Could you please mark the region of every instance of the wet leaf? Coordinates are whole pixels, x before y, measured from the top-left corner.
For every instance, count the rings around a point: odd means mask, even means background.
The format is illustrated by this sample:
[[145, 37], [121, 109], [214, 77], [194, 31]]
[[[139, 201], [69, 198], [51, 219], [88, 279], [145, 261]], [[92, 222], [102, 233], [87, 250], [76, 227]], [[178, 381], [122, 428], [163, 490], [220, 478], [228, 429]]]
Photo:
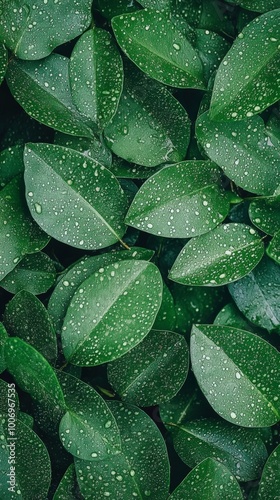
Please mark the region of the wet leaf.
[[8, 61], [8, 57], [7, 50], [3, 44], [0, 44], [0, 84], [1, 84], [4, 78], [6, 72]]
[[260, 229], [267, 234], [272, 235], [278, 230], [280, 230], [280, 196], [272, 196], [270, 197], [260, 198], [250, 204], [249, 210], [249, 214], [250, 218], [254, 225]]
[[228, 51], [231, 45], [222, 37], [216, 33], [212, 31], [201, 29], [197, 29], [195, 32], [196, 38], [195, 47], [198, 52], [200, 58], [202, 62], [204, 69], [205, 80], [208, 81], [213, 72], [216, 71], [221, 61]]
[[8, 337], [8, 335], [4, 326], [1, 322], [0, 324], [0, 373], [2, 373], [6, 368], [6, 364], [4, 352], [4, 346], [6, 341]]
[[110, 151], [100, 140], [95, 137], [91, 139], [83, 137], [70, 136], [57, 131], [54, 136], [54, 144], [66, 147], [80, 152], [105, 166], [106, 168], [111, 169], [112, 161], [112, 156]]
[[0, 187], [2, 188], [12, 180], [16, 175], [24, 173], [23, 153], [23, 149], [24, 149], [22, 145], [18, 145], [16, 146], [7, 148], [0, 152]]
[[239, 5], [245, 9], [251, 10], [257, 12], [266, 12], [280, 7], [280, 1], [278, 0], [231, 0], [231, 3], [234, 3]]
[[118, 15], [125, 13], [132, 12], [140, 8], [139, 3], [134, 0], [96, 0], [95, 4], [95, 8], [102, 14], [102, 16], [109, 20]]
[[62, 331], [62, 342], [64, 354], [67, 360], [76, 365], [83, 366], [95, 366], [119, 358], [142, 341], [151, 329], [160, 306], [162, 297], [162, 279], [156, 266], [148, 262], [127, 260], [106, 266], [93, 274], [79, 286], [74, 295], [66, 314]]
[[205, 233], [217, 226], [226, 216], [229, 211], [229, 203], [221, 184], [221, 177], [219, 168], [211, 162], [197, 161], [189, 161], [165, 167], [150, 177], [141, 187], [137, 193], [129, 209], [126, 219], [126, 223], [143, 231], [156, 235], [175, 238], [187, 238]]
[[278, 263], [280, 262], [280, 230], [278, 231], [277, 231], [269, 244], [267, 248], [267, 253], [270, 258], [274, 260]]
[[[256, 335], [242, 330], [225, 326], [211, 325], [193, 325], [191, 340], [191, 355], [193, 371], [201, 389], [207, 399], [216, 412], [226, 420], [235, 424], [247, 427], [270, 427], [280, 420], [280, 405], [278, 385], [280, 370], [280, 355], [273, 346]], [[269, 358], [269, 366], [266, 364]]]
[[162, 301], [161, 306], [158, 312], [157, 316], [153, 325], [153, 329], [158, 330], [162, 330], [173, 331], [175, 328], [177, 317], [173, 297], [167, 285], [163, 281], [163, 288]]
[[126, 229], [123, 221], [127, 205], [125, 196], [116, 178], [103, 166], [91, 159], [73, 150], [58, 146], [47, 144], [30, 144], [26, 146], [24, 159], [25, 165], [25, 179], [27, 203], [34, 219], [46, 232], [58, 240], [75, 247], [86, 249], [99, 249], [111, 245], [120, 240]]
[[169, 278], [175, 281], [186, 285], [205, 286], [218, 286], [238, 280], [250, 272], [258, 263], [262, 257], [264, 252], [263, 245], [255, 230], [244, 224], [231, 223], [222, 225], [212, 231], [192, 239], [188, 242], [180, 253], [170, 271]]
[[216, 317], [213, 323], [216, 325], [220, 325], [229, 326], [254, 333], [256, 333], [256, 329], [254, 325], [250, 324], [248, 320], [243, 315], [239, 310], [234, 303], [230, 303], [223, 307]]
[[280, 476], [279, 472], [280, 458], [279, 456], [280, 452], [280, 445], [278, 445], [269, 457], [264, 467], [259, 485], [257, 497], [258, 500], [264, 499], [269, 500], [275, 500], [279, 494], [280, 482]]
[[77, 484], [74, 464], [71, 464], [66, 471], [59, 484], [56, 490], [54, 495], [53, 500], [65, 500], [67, 497], [67, 500], [83, 500], [81, 495]]

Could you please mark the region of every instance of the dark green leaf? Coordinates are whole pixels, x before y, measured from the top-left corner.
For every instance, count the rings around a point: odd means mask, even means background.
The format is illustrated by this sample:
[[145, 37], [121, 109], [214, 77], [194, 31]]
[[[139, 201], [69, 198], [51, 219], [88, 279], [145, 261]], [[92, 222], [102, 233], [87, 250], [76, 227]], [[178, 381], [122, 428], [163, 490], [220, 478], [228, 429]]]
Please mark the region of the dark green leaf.
[[140, 8], [139, 3], [134, 0], [96, 0], [94, 6], [106, 19], [110, 20], [117, 15], [125, 13], [132, 12]]
[[269, 457], [264, 467], [259, 486], [257, 498], [259, 500], [265, 499], [266, 500], [275, 500], [279, 496], [280, 480], [280, 472], [279, 474], [280, 466], [280, 445], [278, 445]]
[[2, 373], [6, 368], [6, 363], [4, 353], [4, 346], [6, 341], [8, 337], [8, 335], [4, 326], [1, 322], [0, 324], [0, 373]]
[[162, 301], [161, 306], [158, 312], [157, 316], [153, 325], [153, 329], [158, 330], [163, 330], [172, 331], [175, 329], [177, 317], [174, 302], [173, 297], [167, 285], [163, 281], [163, 288]]
[[229, 326], [254, 333], [256, 329], [253, 325], [249, 323], [239, 310], [234, 303], [230, 303], [223, 307], [216, 317], [213, 323], [217, 325], [223, 326]]
[[204, 74], [207, 82], [215, 70], [216, 71], [221, 61], [226, 54], [230, 47], [229, 43], [226, 40], [216, 33], [212, 31], [202, 29], [198, 29], [195, 31], [196, 37], [195, 47], [198, 52], [204, 68]]
[[106, 168], [110, 169], [112, 162], [112, 156], [110, 151], [100, 140], [95, 137], [91, 139], [83, 137], [70, 136], [57, 131], [54, 136], [54, 144], [60, 145], [69, 148], [73, 149], [80, 152], [105, 166]]
[[146, 179], [152, 175], [162, 167], [160, 166], [153, 169], [149, 167], [145, 167], [127, 162], [121, 158], [115, 157], [113, 159], [112, 165], [109, 167], [111, 171], [117, 178], [130, 179]]
[[56, 490], [54, 495], [53, 500], [83, 500], [79, 490], [76, 479], [76, 475], [75, 471], [74, 464], [71, 464], [66, 471], [59, 484]]
[[267, 253], [270, 258], [274, 260], [278, 263], [280, 263], [280, 230], [278, 231], [277, 231], [269, 244], [267, 248]]
[[230, 2], [239, 5], [245, 9], [251, 10], [257, 12], [266, 12], [280, 7], [280, 1], [278, 0], [230, 0]]
[[1, 84], [4, 78], [6, 71], [8, 63], [8, 56], [7, 51], [4, 45], [2, 44], [0, 44], [0, 84]]
[[0, 188], [4, 187], [7, 184], [16, 176], [24, 172], [23, 154], [23, 149], [24, 149], [22, 145], [18, 145], [16, 146], [7, 148], [0, 152], [0, 158]]
[[179, 426], [184, 424], [184, 422], [192, 420], [201, 416], [205, 407], [205, 399], [199, 389], [196, 385], [190, 385], [188, 378], [185, 384], [175, 397], [168, 401], [159, 405], [160, 413], [160, 417], [163, 423], [171, 433], [173, 435], [177, 434], [179, 427], [174, 427], [172, 424]]
[[260, 229], [267, 234], [272, 235], [278, 230], [280, 230], [280, 196], [261, 198], [257, 199], [250, 204], [249, 210], [249, 214], [250, 218], [254, 225]]

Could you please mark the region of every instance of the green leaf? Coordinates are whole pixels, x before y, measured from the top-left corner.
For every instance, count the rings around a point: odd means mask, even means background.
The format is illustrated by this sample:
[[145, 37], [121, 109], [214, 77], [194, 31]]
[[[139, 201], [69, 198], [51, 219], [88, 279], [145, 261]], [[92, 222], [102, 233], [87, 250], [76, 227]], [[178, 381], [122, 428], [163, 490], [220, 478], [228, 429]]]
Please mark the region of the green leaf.
[[241, 428], [230, 424], [222, 420], [210, 419], [199, 419], [189, 422], [185, 422], [184, 425], [178, 426], [179, 431], [174, 437], [174, 446], [181, 459], [191, 468], [195, 466], [203, 460], [207, 458], [212, 458], [220, 462], [229, 469], [236, 478], [241, 481], [250, 481], [259, 477], [263, 466], [267, 456], [267, 451], [262, 441], [256, 431]]
[[171, 500], [181, 500], [184, 498], [190, 498], [193, 500], [208, 500], [212, 498], [216, 500], [243, 500], [243, 496], [239, 484], [228, 469], [224, 465], [211, 458], [207, 458], [196, 466], [179, 485], [169, 498]]
[[264, 125], [263, 120], [259, 117], [254, 117], [245, 121], [230, 123], [222, 123], [211, 121], [208, 112], [201, 115], [197, 121], [196, 128], [196, 134], [208, 157], [219, 165], [223, 169], [225, 174], [240, 187], [253, 193], [268, 195], [274, 194], [275, 186], [280, 183], [279, 151], [272, 145]]
[[131, 405], [110, 401], [108, 405], [116, 419], [121, 437], [122, 452], [117, 455], [113, 455], [106, 461], [94, 461], [89, 462], [75, 459], [75, 465], [78, 483], [83, 497], [90, 499], [110, 496], [114, 498], [133, 498], [142, 499], [150, 496], [154, 500], [161, 500], [168, 497], [169, 481], [169, 464], [165, 442], [160, 432], [152, 420], [141, 410]]
[[280, 269], [278, 265], [268, 258], [266, 256], [255, 269], [247, 276], [236, 283], [229, 286], [230, 293], [237, 306], [250, 322], [258, 326], [266, 329], [270, 331], [276, 330], [280, 332], [280, 304], [279, 300], [280, 296]]
[[[249, 332], [225, 326], [211, 325], [193, 325], [191, 340], [191, 355], [193, 371], [203, 393], [215, 411], [227, 421], [246, 427], [269, 427], [280, 421], [280, 406], [278, 382], [280, 371], [280, 355], [274, 347], [259, 337]], [[266, 363], [269, 358], [269, 367]]]
[[259, 485], [258, 493], [257, 498], [259, 500], [263, 499], [268, 500], [275, 500], [279, 494], [280, 482], [280, 472], [279, 474], [280, 466], [280, 445], [278, 445], [269, 457], [264, 467]]
[[8, 63], [8, 55], [7, 50], [3, 44], [0, 44], [0, 84], [1, 84], [4, 78], [6, 71]]
[[148, 262], [129, 260], [109, 265], [93, 274], [82, 283], [76, 291], [67, 311], [62, 330], [62, 344], [65, 358], [73, 364], [81, 366], [95, 366], [119, 358], [142, 341], [151, 329], [160, 306], [162, 297], [162, 280], [157, 267]]
[[82, 500], [82, 496], [81, 496], [79, 488], [77, 484], [74, 464], [71, 464], [66, 471], [59, 484], [57, 488], [53, 497], [53, 500]]
[[270, 258], [274, 260], [278, 263], [280, 262], [280, 230], [278, 231], [277, 231], [269, 244], [267, 248], [267, 254]]
[[127, 162], [119, 157], [114, 157], [112, 164], [110, 167], [111, 172], [118, 178], [127, 179], [146, 179], [152, 175], [162, 167], [160, 166], [153, 169], [149, 167], [145, 167]]
[[27, 144], [25, 151], [25, 181], [28, 206], [33, 217], [44, 230], [58, 240], [74, 247], [86, 249], [100, 249], [111, 245], [120, 240], [126, 229], [123, 221], [127, 206], [127, 200], [121, 187], [116, 178], [103, 166], [91, 159], [73, 150], [58, 146], [47, 144]]
[[7, 304], [4, 315], [4, 324], [9, 334], [20, 338], [32, 346], [44, 356], [51, 364], [55, 363], [57, 356], [57, 341], [51, 320], [46, 309], [40, 300], [28, 291], [22, 290], [14, 296], [12, 300]]
[[91, 0], [86, 0], [81, 3], [76, 0], [70, 0], [67, 4], [67, 10], [62, 2], [56, 1], [52, 2], [45, 0], [42, 4], [41, 0], [25, 0], [24, 4], [19, 0], [10, 0], [3, 4], [4, 12], [0, 17], [0, 38], [15, 55], [22, 59], [42, 59], [51, 53], [53, 49], [62, 44], [71, 40], [81, 34], [88, 26], [91, 20]]
[[25, 290], [36, 295], [47, 292], [51, 288], [55, 281], [56, 275], [56, 269], [52, 260], [43, 252], [39, 252], [31, 255], [26, 255], [12, 271], [0, 282], [0, 286], [11, 293], [15, 294], [22, 290]]
[[280, 7], [280, 1], [278, 0], [230, 0], [230, 3], [233, 3], [239, 5], [245, 9], [251, 10], [255, 12], [266, 12]]
[[263, 244], [255, 230], [244, 224], [234, 223], [221, 225], [212, 231], [192, 239], [187, 243], [180, 253], [170, 271], [169, 278], [175, 281], [186, 285], [205, 286], [218, 286], [238, 280], [250, 272], [258, 263], [262, 257], [264, 252]]
[[162, 301], [161, 306], [158, 312], [157, 316], [153, 325], [153, 329], [158, 330], [162, 330], [173, 331], [176, 325], [177, 316], [176, 313], [173, 297], [167, 285], [163, 281], [163, 288]]
[[146, 9], [130, 14], [126, 14], [112, 18], [112, 25], [117, 41], [125, 53], [138, 67], [152, 78], [170, 86], [181, 88], [192, 88], [205, 89], [205, 84], [202, 63], [197, 53], [182, 31], [180, 31], [171, 18], [168, 12], [160, 12]]
[[180, 103], [175, 99], [165, 87], [150, 79], [140, 72], [129, 66], [129, 74], [126, 74], [124, 89], [117, 112], [112, 121], [105, 130], [105, 137], [108, 145], [115, 154], [128, 161], [148, 167], [153, 167], [165, 162], [177, 162], [184, 159], [188, 147], [190, 136], [190, 123], [187, 113]]
[[230, 47], [230, 45], [223, 37], [212, 31], [209, 31], [209, 29], [196, 29], [195, 31], [196, 39], [195, 43], [195, 47], [203, 64], [204, 70], [205, 79], [207, 82], [215, 70], [216, 71], [221, 61], [226, 54]]
[[57, 131], [56, 130], [54, 137], [54, 144], [62, 146], [76, 150], [93, 159], [107, 168], [110, 169], [112, 164], [112, 156], [110, 151], [100, 140], [95, 137], [91, 139], [83, 137], [70, 136]]
[[270, 235], [274, 235], [275, 231], [280, 230], [280, 196], [270, 196], [272, 197], [261, 198], [257, 199], [250, 204], [249, 210], [249, 214], [250, 218], [254, 225], [260, 229], [264, 232]]
[[16, 145], [18, 146], [9, 147], [0, 152], [0, 163], [1, 167], [0, 172], [0, 186], [1, 188], [8, 184], [16, 175], [24, 173], [23, 153], [23, 149], [24, 149], [22, 145]]
[[59, 427], [59, 433], [61, 441], [66, 450], [73, 455], [83, 460], [107, 460], [111, 454], [115, 454], [120, 453], [121, 447], [120, 436], [116, 422], [114, 417], [103, 398], [89, 385], [70, 375], [62, 372], [58, 372], [57, 376], [64, 394], [67, 411], [61, 420]]
[[234, 303], [230, 303], [223, 307], [216, 317], [213, 323], [216, 325], [224, 326], [228, 326], [251, 332], [256, 334], [256, 328], [251, 324], [249, 322], [241, 313]]
[[49, 236], [41, 231], [37, 224], [33, 221], [27, 208], [24, 196], [24, 185], [21, 177], [17, 176], [8, 183], [0, 192], [0, 255], [1, 259], [0, 272], [0, 280], [13, 270], [22, 258], [27, 254], [39, 251], [46, 246], [49, 240]]
[[82, 35], [75, 45], [71, 55], [70, 64], [70, 82], [73, 101], [81, 114], [85, 116], [98, 126], [99, 129], [103, 129], [109, 122], [116, 112], [123, 85], [123, 69], [122, 60], [118, 50], [112, 37], [107, 31], [101, 29], [93, 28]]
[[74, 105], [72, 99], [69, 78], [69, 59], [58, 54], [54, 53], [42, 61], [23, 61], [13, 58], [9, 64], [7, 71], [6, 77], [9, 88], [14, 98], [31, 117], [48, 126], [67, 134], [92, 138], [94, 134]]
[[6, 368], [6, 364], [4, 352], [4, 348], [8, 335], [4, 326], [1, 322], [0, 325], [0, 375]]
[[73, 297], [75, 292], [82, 283], [89, 277], [96, 272], [110, 264], [124, 260], [130, 260], [134, 259], [139, 260], [150, 260], [152, 257], [154, 252], [152, 250], [136, 247], [129, 250], [116, 251], [90, 257], [86, 256], [67, 269], [56, 286], [48, 302], [48, 311], [52, 319], [55, 328], [57, 332], [60, 332], [69, 305]]
[[184, 338], [180, 335], [173, 332], [154, 330], [151, 331], [142, 342], [128, 353], [119, 359], [114, 361], [108, 365], [108, 379], [113, 388], [118, 394], [122, 400], [140, 406], [152, 406], [166, 401], [175, 396], [185, 382], [188, 372], [189, 364], [188, 351], [188, 347]]
[[63, 410], [65, 409], [64, 397], [56, 375], [53, 369], [45, 358], [34, 348], [19, 338], [15, 337], [7, 339], [4, 349], [6, 362], [8, 370], [15, 379], [20, 388], [26, 392], [28, 392], [35, 401], [42, 402], [52, 407], [56, 406]]
[[277, 101], [280, 97], [278, 84], [280, 76], [279, 63], [280, 63], [279, 44], [280, 28], [279, 30], [280, 8], [258, 17], [248, 24], [238, 36], [219, 67], [215, 80], [210, 109], [210, 118], [217, 120], [241, 120], [254, 115], [264, 110]]
[[199, 161], [188, 161], [165, 167], [153, 175], [141, 186], [130, 207], [126, 219], [126, 223], [151, 234], [175, 238], [186, 238], [202, 234], [214, 228], [225, 218], [229, 211], [229, 204], [221, 185], [221, 174], [219, 168], [211, 162]]
[[99, 12], [103, 15], [102, 16], [109, 20], [111, 20], [114, 16], [129, 12], [132, 12], [140, 8], [139, 3], [134, 0], [96, 0], [94, 7]]

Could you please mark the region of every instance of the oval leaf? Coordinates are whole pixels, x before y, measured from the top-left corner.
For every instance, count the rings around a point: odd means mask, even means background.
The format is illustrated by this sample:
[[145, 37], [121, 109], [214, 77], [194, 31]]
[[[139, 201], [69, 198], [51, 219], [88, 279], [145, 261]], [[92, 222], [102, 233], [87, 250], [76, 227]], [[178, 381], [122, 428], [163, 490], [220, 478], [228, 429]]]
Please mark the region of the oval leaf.
[[54, 144], [62, 146], [76, 150], [93, 159], [107, 168], [110, 169], [112, 162], [112, 155], [109, 149], [100, 140], [95, 137], [91, 138], [91, 139], [83, 137], [71, 136], [64, 134], [60, 132], [56, 131], [54, 137]]
[[74, 464], [71, 464], [66, 471], [59, 484], [57, 488], [53, 497], [53, 500], [65, 500], [67, 497], [67, 500], [83, 500], [76, 480], [76, 476]]
[[280, 230], [280, 196], [276, 196], [274, 197], [260, 198], [250, 204], [249, 210], [249, 214], [250, 218], [254, 225], [260, 229], [267, 234], [272, 235], [278, 230]]
[[6, 71], [8, 63], [8, 55], [7, 50], [3, 44], [0, 44], [0, 84], [1, 84], [4, 78]]
[[280, 263], [280, 230], [278, 231], [277, 231], [269, 244], [267, 248], [267, 254], [270, 258], [274, 260], [278, 263]]
[[268, 500], [275, 500], [279, 496], [280, 482], [280, 445], [278, 445], [269, 457], [264, 467], [259, 486], [257, 498], [259, 500], [263, 499]]

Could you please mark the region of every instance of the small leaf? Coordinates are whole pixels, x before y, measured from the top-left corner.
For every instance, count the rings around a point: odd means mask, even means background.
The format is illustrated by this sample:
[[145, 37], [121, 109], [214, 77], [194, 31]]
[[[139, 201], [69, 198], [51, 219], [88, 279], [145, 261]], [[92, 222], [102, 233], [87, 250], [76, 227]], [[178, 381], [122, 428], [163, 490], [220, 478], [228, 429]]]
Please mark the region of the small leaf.
[[[246, 427], [270, 427], [280, 420], [280, 401], [278, 395], [278, 383], [280, 372], [280, 355], [274, 347], [259, 337], [249, 332], [225, 326], [211, 325], [195, 325], [192, 330], [191, 343], [191, 355], [193, 371], [203, 393], [215, 411], [227, 421]], [[269, 367], [266, 363], [269, 358]]]
[[47, 144], [27, 144], [25, 151], [25, 180], [27, 201], [31, 214], [38, 224], [48, 233], [58, 240], [74, 247], [88, 249], [99, 249], [111, 245], [120, 240], [126, 229], [123, 221], [127, 205], [126, 197], [117, 180], [106, 168], [93, 160], [73, 150], [58, 146]]
[[91, 138], [91, 139], [83, 137], [71, 136], [64, 134], [60, 132], [56, 131], [54, 137], [54, 144], [66, 147], [80, 152], [106, 167], [106, 168], [110, 169], [112, 164], [112, 155], [110, 151], [100, 140], [95, 137]]
[[16, 175], [24, 173], [23, 153], [23, 149], [24, 149], [23, 145], [17, 145], [12, 147], [9, 147], [0, 152], [0, 162], [1, 166], [0, 173], [0, 187], [2, 188], [12, 180]]
[[53, 497], [53, 500], [83, 500], [76, 480], [76, 476], [74, 464], [71, 464], [66, 471], [59, 484], [57, 488]]
[[229, 209], [229, 203], [222, 188], [220, 170], [212, 162], [196, 161], [188, 161], [165, 167], [153, 175], [141, 186], [130, 207], [126, 219], [126, 223], [143, 231], [156, 235], [175, 238], [187, 238], [205, 233], [217, 226], [227, 216]]
[[8, 335], [4, 326], [1, 322], [0, 325], [0, 375], [6, 368], [6, 362], [4, 352], [4, 348], [7, 338], [8, 340]]
[[280, 219], [279, 215], [280, 211], [280, 196], [270, 196], [272, 197], [261, 198], [257, 199], [250, 204], [249, 210], [249, 214], [250, 218], [254, 225], [260, 229], [267, 234], [272, 235], [278, 230], [280, 230]]
[[185, 246], [177, 258], [170, 272], [169, 277], [172, 280], [186, 285], [205, 286], [218, 286], [238, 280], [250, 272], [258, 263], [262, 257], [264, 252], [263, 244], [255, 230], [244, 224], [231, 223], [222, 225], [212, 231], [190, 240]]
[[175, 327], [177, 318], [173, 297], [167, 285], [163, 281], [163, 288], [162, 301], [161, 306], [158, 312], [157, 316], [153, 325], [153, 329], [158, 330], [162, 330], [173, 331]]
[[120, 453], [121, 447], [119, 431], [114, 417], [103, 398], [89, 385], [70, 375], [62, 372], [58, 372], [57, 376], [64, 394], [67, 411], [61, 420], [59, 427], [60, 440], [67, 451], [73, 455], [83, 460], [107, 460], [111, 454], [115, 454]]
[[257, 497], [258, 500], [264, 499], [267, 500], [275, 500], [279, 494], [280, 482], [280, 472], [279, 474], [280, 466], [280, 445], [278, 445], [269, 457], [264, 467], [259, 485]]
[[229, 290], [233, 299], [240, 310], [246, 317], [252, 323], [269, 331], [273, 331], [275, 329], [280, 332], [280, 267], [266, 256], [255, 269], [247, 276], [236, 283], [229, 286]]
[[243, 496], [239, 484], [228, 469], [224, 465], [211, 458], [207, 458], [196, 466], [179, 485], [169, 498], [171, 500], [181, 500], [184, 498], [190, 498], [193, 500], [208, 500], [212, 498], [216, 500], [243, 500]]
[[141, 343], [124, 356], [108, 365], [108, 379], [113, 388], [118, 394], [122, 400], [140, 406], [153, 406], [168, 400], [175, 396], [185, 381], [187, 376], [189, 366], [188, 351], [188, 347], [184, 338], [180, 335], [173, 332], [152, 330]]
[[251, 324], [247, 320], [242, 314], [239, 310], [234, 303], [229, 303], [223, 307], [214, 320], [213, 324], [223, 326], [229, 326], [254, 333], [256, 333], [256, 328]]
[[0, 84], [1, 84], [4, 78], [6, 71], [8, 63], [8, 55], [7, 50], [3, 44], [0, 44]]
[[244, 28], [235, 41], [220, 65], [215, 79], [210, 111], [210, 117], [215, 120], [241, 120], [263, 111], [279, 99], [279, 80], [280, 76], [279, 67], [279, 34], [280, 8], [257, 17]]
[[112, 25], [117, 41], [127, 56], [143, 71], [153, 78], [167, 85], [180, 88], [192, 88], [205, 89], [205, 83], [203, 75], [203, 66], [197, 53], [182, 31], [179, 30], [167, 12], [162, 12], [146, 9], [130, 14], [126, 14], [113, 18]]
[[109, 20], [116, 16], [124, 13], [133, 12], [140, 8], [139, 3], [134, 0], [114, 0], [112, 3], [112, 0], [96, 0], [95, 5], [96, 10], [102, 14], [102, 16]]
[[278, 231], [277, 231], [269, 244], [267, 248], [267, 254], [270, 258], [274, 260], [278, 263], [280, 263], [280, 230]]
[[196, 29], [195, 32], [196, 39], [195, 42], [195, 47], [198, 52], [200, 58], [202, 62], [204, 69], [205, 80], [208, 81], [213, 72], [216, 71], [221, 61], [228, 51], [230, 47], [230, 45], [223, 37], [212, 31], [201, 29]]
[[280, 1], [278, 0], [231, 0], [231, 4], [232, 3], [239, 5], [245, 9], [251, 10], [255, 12], [266, 12], [280, 7]]
[[155, 265], [142, 261], [127, 260], [101, 268], [84, 281], [76, 291], [67, 311], [62, 330], [62, 344], [65, 358], [73, 364], [81, 366], [95, 366], [119, 358], [142, 341], [151, 329], [160, 306], [162, 297], [162, 280], [159, 272]]

